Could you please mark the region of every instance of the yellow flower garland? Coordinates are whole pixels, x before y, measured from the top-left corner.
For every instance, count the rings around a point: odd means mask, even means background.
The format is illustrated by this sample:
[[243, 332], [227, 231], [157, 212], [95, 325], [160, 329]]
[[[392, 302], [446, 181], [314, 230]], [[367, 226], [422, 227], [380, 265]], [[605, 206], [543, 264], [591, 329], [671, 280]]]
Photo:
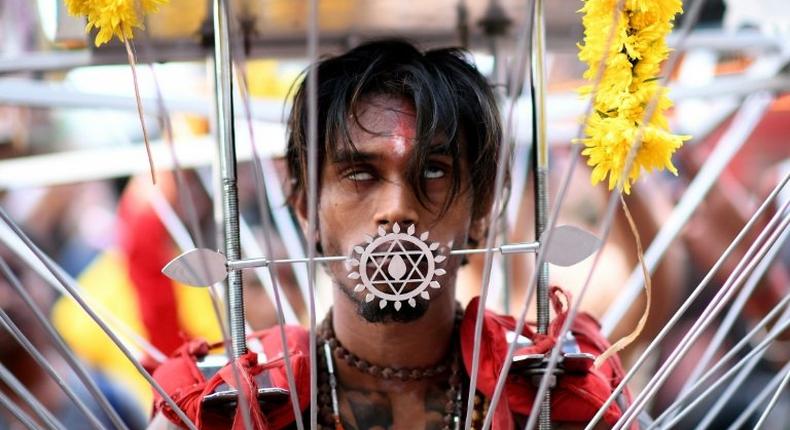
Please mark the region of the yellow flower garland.
[[[156, 12], [159, 6], [167, 2], [167, 0], [65, 0], [69, 14], [76, 16], [85, 16], [88, 21], [86, 33], [96, 27], [98, 31], [95, 41], [97, 47], [111, 40], [112, 36], [117, 36], [122, 42], [133, 38], [133, 28], [143, 28], [142, 19], [144, 14]], [[137, 4], [139, 4], [142, 13], [138, 14]]]
[[[658, 84], [660, 65], [668, 56], [670, 51], [665, 40], [672, 28], [675, 15], [682, 12], [682, 0], [625, 0], [608, 51], [606, 48], [617, 0], [584, 0], [584, 5], [580, 11], [584, 13], [583, 22], [585, 37], [578, 56], [588, 67], [584, 74], [585, 79], [594, 80], [604, 52], [608, 52], [601, 81], [593, 102], [594, 113], [589, 117], [585, 129], [585, 137], [579, 141], [586, 146], [582, 153], [588, 157], [588, 165], [592, 166], [591, 182], [595, 185], [608, 177], [608, 186], [610, 190], [616, 186], [623, 172], [629, 152], [652, 99], [658, 96], [658, 104], [652, 116], [642, 130], [641, 146], [623, 183], [624, 192], [629, 195], [631, 186], [638, 178], [643, 169], [649, 171], [665, 169], [677, 175], [671, 156], [690, 136], [673, 135], [668, 129], [668, 123], [663, 111], [672, 106], [665, 89]], [[580, 94], [591, 96], [592, 84], [581, 87]]]

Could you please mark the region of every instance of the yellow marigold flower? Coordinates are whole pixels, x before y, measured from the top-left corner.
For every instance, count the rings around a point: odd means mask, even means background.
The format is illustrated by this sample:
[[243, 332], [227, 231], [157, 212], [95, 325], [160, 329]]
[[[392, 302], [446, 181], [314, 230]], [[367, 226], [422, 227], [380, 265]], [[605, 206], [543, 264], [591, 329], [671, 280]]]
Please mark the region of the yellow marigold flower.
[[86, 28], [86, 33], [95, 28], [99, 29], [94, 43], [97, 47], [107, 42], [116, 36], [123, 41], [133, 38], [133, 28], [143, 28], [143, 15], [158, 11], [158, 7], [168, 0], [65, 0], [69, 14], [76, 16], [85, 16], [88, 21]]
[[[585, 127], [585, 137], [579, 141], [585, 145], [582, 154], [588, 157], [588, 164], [592, 167], [591, 180], [593, 184], [608, 179], [608, 189], [613, 189], [621, 178], [633, 143], [641, 135], [641, 146], [637, 149], [635, 158], [623, 181], [623, 190], [627, 195], [642, 171], [667, 170], [677, 174], [670, 157], [690, 137], [674, 135], [668, 131], [668, 122], [664, 113], [672, 103], [658, 83], [661, 63], [668, 58], [670, 51], [664, 39], [672, 29], [675, 15], [682, 12], [682, 0], [625, 0], [613, 37], [607, 49], [614, 10], [618, 0], [583, 0], [584, 41], [579, 45], [579, 57], [588, 67], [584, 74], [584, 79], [593, 80], [602, 61], [605, 66], [593, 104], [595, 114], [591, 115]], [[644, 118], [648, 105], [657, 97], [657, 106], [650, 119]], [[590, 96], [592, 85], [585, 85], [578, 91], [583, 95]]]

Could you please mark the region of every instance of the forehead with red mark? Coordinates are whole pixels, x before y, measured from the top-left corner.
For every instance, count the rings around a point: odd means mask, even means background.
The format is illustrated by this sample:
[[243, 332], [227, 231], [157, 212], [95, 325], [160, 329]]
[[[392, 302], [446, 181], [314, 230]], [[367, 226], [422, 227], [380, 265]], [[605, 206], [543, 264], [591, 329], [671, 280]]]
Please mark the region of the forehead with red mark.
[[362, 101], [356, 111], [356, 120], [352, 125], [352, 137], [356, 144], [362, 143], [364, 138], [376, 137], [381, 139], [380, 143], [387, 144], [394, 153], [402, 156], [413, 147], [416, 141], [416, 115], [413, 105], [408, 99], [384, 96], [372, 96]]

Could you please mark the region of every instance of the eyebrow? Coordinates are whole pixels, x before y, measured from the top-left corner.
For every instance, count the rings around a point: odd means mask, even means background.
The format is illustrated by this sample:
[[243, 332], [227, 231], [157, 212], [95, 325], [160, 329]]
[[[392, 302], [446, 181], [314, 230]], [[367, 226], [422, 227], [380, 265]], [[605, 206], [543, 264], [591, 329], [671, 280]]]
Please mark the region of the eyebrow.
[[334, 152], [330, 158], [333, 163], [340, 164], [349, 164], [372, 161], [380, 158], [380, 156], [374, 153], [362, 152], [351, 149], [341, 149]]

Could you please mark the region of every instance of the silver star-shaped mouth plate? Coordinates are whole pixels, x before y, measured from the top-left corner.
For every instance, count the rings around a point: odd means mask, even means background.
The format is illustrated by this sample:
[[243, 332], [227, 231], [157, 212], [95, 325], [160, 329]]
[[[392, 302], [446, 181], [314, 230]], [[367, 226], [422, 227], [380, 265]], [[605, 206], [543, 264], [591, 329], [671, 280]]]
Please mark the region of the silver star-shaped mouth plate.
[[441, 244], [437, 242], [428, 242], [428, 231], [424, 232], [417, 237], [415, 225], [410, 225], [404, 233], [398, 223], [394, 223], [390, 233], [380, 226], [376, 237], [367, 236], [366, 246], [359, 245], [354, 247], [352, 256], [348, 262], [353, 269], [347, 276], [359, 282], [354, 289], [354, 293], [364, 293], [366, 302], [378, 301], [379, 308], [384, 309], [390, 302], [397, 312], [401, 309], [404, 302], [412, 307], [416, 307], [418, 297], [425, 300], [430, 300], [430, 290], [440, 288], [440, 283], [434, 279], [447, 273], [436, 265], [445, 261], [447, 256], [435, 253]]

